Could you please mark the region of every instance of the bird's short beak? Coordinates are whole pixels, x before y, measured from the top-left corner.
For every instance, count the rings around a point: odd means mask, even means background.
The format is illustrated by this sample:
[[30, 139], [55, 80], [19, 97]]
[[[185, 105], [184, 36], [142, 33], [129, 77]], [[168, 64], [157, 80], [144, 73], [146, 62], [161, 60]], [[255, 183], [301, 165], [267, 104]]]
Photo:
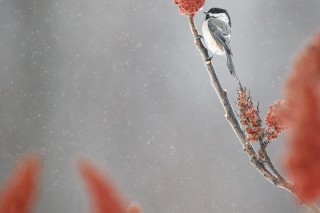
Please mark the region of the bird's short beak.
[[207, 15], [209, 13], [206, 12], [202, 12]]

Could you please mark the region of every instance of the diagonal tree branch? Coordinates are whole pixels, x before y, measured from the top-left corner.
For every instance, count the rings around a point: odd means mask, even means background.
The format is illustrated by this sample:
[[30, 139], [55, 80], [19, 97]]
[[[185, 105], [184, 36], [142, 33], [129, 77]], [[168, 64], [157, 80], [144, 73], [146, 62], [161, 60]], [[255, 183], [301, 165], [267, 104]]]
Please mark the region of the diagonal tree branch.
[[190, 28], [194, 37], [196, 46], [200, 52], [204, 61], [209, 75], [211, 80], [211, 84], [219, 98], [222, 105], [225, 111], [225, 115], [227, 120], [235, 133], [243, 148], [243, 150], [250, 159], [251, 163], [260, 173], [260, 174], [264, 176], [266, 180], [278, 187], [286, 190], [290, 192], [295, 196], [298, 197], [295, 191], [293, 184], [288, 181], [280, 176], [281, 178], [276, 176], [267, 168], [265, 164], [258, 156], [251, 144], [246, 140], [246, 136], [244, 132], [241, 128], [233, 109], [228, 98], [227, 93], [222, 87], [217, 76], [211, 61], [205, 61], [209, 57], [208, 50], [204, 46], [201, 40], [201, 37], [198, 32], [194, 22], [193, 16], [189, 15], [189, 22]]

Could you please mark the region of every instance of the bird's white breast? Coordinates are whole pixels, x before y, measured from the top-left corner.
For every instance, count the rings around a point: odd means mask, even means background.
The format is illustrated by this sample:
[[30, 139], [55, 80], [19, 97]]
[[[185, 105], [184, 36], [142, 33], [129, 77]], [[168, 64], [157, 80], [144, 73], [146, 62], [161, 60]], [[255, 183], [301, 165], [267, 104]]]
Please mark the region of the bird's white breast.
[[212, 36], [208, 27], [208, 20], [207, 20], [203, 23], [202, 28], [203, 36], [207, 45], [208, 49], [214, 53], [214, 54], [223, 55], [224, 53], [224, 49], [220, 49], [220, 48], [215, 40]]

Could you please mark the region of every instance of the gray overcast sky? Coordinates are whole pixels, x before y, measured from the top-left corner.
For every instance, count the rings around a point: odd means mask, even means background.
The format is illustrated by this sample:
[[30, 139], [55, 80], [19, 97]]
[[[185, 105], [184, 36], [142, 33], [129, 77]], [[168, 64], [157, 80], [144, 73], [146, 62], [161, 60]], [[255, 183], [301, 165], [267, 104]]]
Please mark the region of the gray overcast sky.
[[[22, 154], [31, 150], [43, 153], [45, 165], [40, 198], [36, 207], [38, 213], [88, 212], [88, 198], [73, 163], [79, 154], [87, 156], [112, 177], [128, 200], [139, 201], [146, 213], [187, 213], [238, 212], [279, 213], [300, 211], [289, 194], [272, 186], [258, 174], [242, 151], [239, 143], [225, 120], [222, 108], [210, 85], [209, 79], [198, 51], [194, 46], [186, 17], [179, 15], [177, 7], [171, 1], [123, 0], [0, 0], [0, 182], [4, 182], [16, 160]], [[290, 64], [296, 53], [312, 34], [318, 30], [320, 17], [318, 0], [220, 1], [206, 1], [204, 11], [214, 6], [228, 9], [232, 18], [232, 45], [235, 66], [242, 83], [250, 89], [255, 100], [260, 102], [262, 117], [270, 104], [282, 96], [281, 89], [289, 72]], [[213, 60], [222, 84], [229, 92], [232, 103], [236, 98], [236, 81], [225, 68], [225, 58], [215, 56]], [[284, 141], [280, 140], [270, 145], [270, 151], [276, 164], [280, 165]], [[196, 17], [197, 27], [201, 28], [204, 15], [200, 12]]]

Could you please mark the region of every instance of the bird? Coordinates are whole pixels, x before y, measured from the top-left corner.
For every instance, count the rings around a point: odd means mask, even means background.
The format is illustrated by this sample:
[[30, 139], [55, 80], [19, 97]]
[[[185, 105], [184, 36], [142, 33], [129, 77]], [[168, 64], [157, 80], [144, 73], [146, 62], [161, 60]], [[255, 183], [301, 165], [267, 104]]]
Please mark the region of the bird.
[[[212, 7], [208, 12], [204, 12], [205, 16], [205, 21], [203, 22], [202, 29], [203, 37], [206, 43], [209, 50], [214, 54], [220, 55], [224, 55], [227, 59], [227, 66], [231, 74], [236, 77], [234, 65], [232, 59], [232, 54], [230, 45], [231, 29], [231, 19], [229, 13], [224, 9]], [[210, 57], [206, 60], [211, 60], [212, 57]]]

